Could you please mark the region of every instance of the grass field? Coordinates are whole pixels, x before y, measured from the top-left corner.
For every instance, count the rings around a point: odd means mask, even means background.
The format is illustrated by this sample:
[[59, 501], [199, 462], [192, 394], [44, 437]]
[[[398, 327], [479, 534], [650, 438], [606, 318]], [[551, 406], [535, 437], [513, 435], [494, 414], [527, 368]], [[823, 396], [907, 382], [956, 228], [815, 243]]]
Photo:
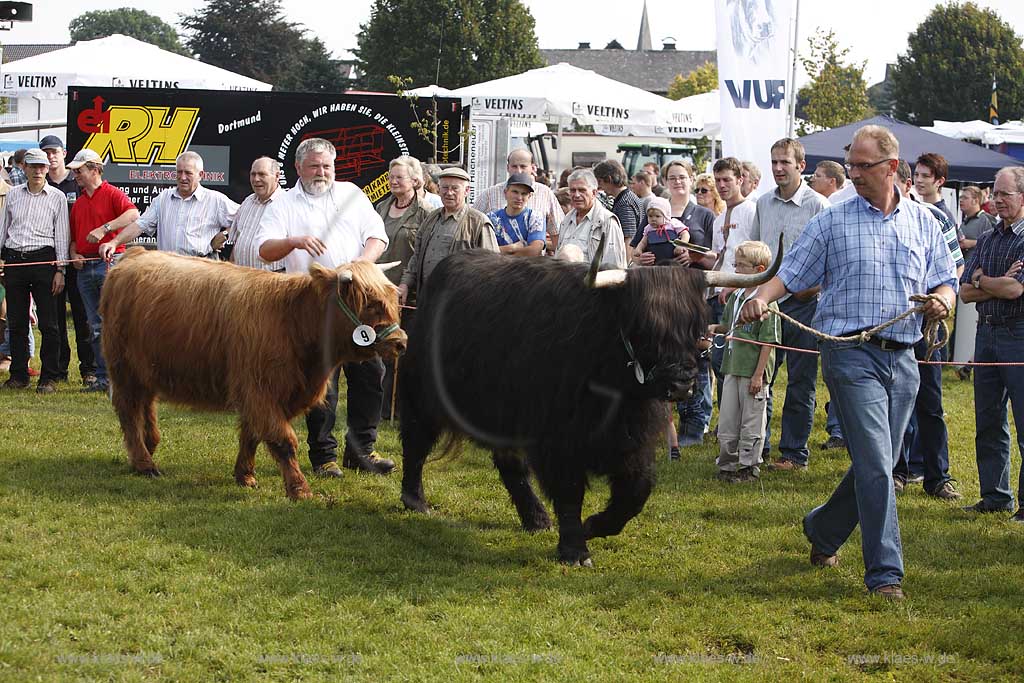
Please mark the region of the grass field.
[[[0, 390], [0, 681], [319, 681], [511, 681], [1018, 680], [1024, 670], [1024, 650], [1015, 639], [1024, 632], [1024, 529], [1000, 515], [975, 518], [910, 486], [899, 501], [909, 599], [896, 605], [866, 596], [858, 534], [841, 551], [841, 567], [826, 571], [811, 567], [799, 524], [802, 514], [826, 498], [848, 464], [845, 453], [821, 451], [823, 414], [820, 408], [808, 472], [764, 475], [759, 485], [728, 485], [714, 481], [713, 444], [685, 449], [682, 462], [659, 461], [657, 487], [645, 510], [619, 537], [591, 541], [594, 568], [565, 568], [554, 560], [556, 532], [524, 535], [485, 452], [470, 447], [460, 457], [427, 466], [425, 485], [433, 516], [406, 514], [399, 503], [399, 475], [379, 478], [349, 473], [341, 480], [310, 480], [316, 498], [299, 504], [285, 500], [277, 469], [262, 446], [257, 458], [258, 491], [236, 487], [231, 476], [236, 440], [233, 417], [161, 407], [163, 440], [156, 459], [165, 476], [152, 480], [129, 475], [116, 420], [105, 397], [78, 394], [77, 386], [63, 385], [54, 397]], [[954, 474], [968, 504], [977, 500], [972, 391], [950, 373], [945, 380]], [[378, 450], [398, 456], [397, 432], [386, 423]], [[588, 512], [601, 506], [608, 489], [597, 481], [587, 497]]]

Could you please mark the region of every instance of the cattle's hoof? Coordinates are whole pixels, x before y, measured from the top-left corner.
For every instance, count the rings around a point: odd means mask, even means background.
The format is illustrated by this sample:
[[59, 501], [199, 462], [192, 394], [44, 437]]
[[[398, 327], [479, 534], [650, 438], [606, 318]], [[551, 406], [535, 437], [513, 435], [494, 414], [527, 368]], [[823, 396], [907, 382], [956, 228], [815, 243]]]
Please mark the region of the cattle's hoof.
[[423, 513], [430, 513], [430, 508], [422, 498], [409, 494], [403, 492], [401, 495], [401, 500], [406, 509], [414, 512]]
[[147, 468], [141, 469], [135, 469], [133, 473], [143, 476], [152, 478], [156, 478], [162, 476], [162, 474], [155, 466]]
[[522, 520], [522, 526], [523, 530], [529, 533], [538, 533], [552, 528], [552, 522], [545, 512], [543, 513], [532, 516], [531, 518]]
[[288, 491], [287, 495], [290, 500], [304, 500], [313, 499], [312, 491], [307, 487], [296, 489], [298, 490]]
[[254, 475], [245, 475], [241, 477], [236, 477], [236, 483], [240, 486], [250, 488], [258, 488], [258, 483]]
[[563, 564], [570, 566], [591, 567], [593, 566], [589, 551], [585, 550], [581, 551], [563, 551], [559, 550], [559, 561]]

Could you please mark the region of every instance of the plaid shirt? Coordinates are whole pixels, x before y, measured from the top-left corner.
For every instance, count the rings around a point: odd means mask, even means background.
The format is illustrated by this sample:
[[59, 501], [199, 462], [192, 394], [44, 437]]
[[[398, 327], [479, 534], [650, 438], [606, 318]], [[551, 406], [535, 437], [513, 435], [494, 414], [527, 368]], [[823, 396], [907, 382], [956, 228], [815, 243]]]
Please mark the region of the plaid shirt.
[[[532, 209], [535, 214], [542, 216], [548, 235], [557, 235], [560, 226], [565, 216], [553, 192], [546, 186], [535, 181], [533, 185], [534, 191], [530, 195], [526, 203], [526, 207]], [[476, 198], [472, 207], [485, 214], [505, 207], [507, 203], [505, 195], [506, 183], [499, 183], [483, 190]]]
[[[937, 223], [927, 208], [903, 198], [887, 217], [862, 197], [858, 196], [822, 211], [810, 221], [784, 260], [778, 276], [789, 291], [799, 291], [821, 284], [822, 292], [813, 325], [826, 334], [841, 336], [878, 325], [899, 315], [912, 306], [910, 295], [926, 293], [941, 285], [957, 286], [954, 263]], [[892, 341], [910, 344], [920, 339], [922, 322], [919, 314], [904, 319], [883, 331], [881, 336]]]
[[[984, 275], [990, 277], [1000, 277], [1006, 273], [1011, 263], [1017, 260], [1024, 260], [1024, 217], [1008, 227], [1001, 219], [996, 225], [994, 229], [981, 235], [968, 260], [960, 282], [968, 285], [974, 271], [980, 266]], [[1016, 317], [1024, 315], [1024, 296], [1011, 300], [995, 298], [977, 303], [977, 311], [980, 316]], [[1024, 270], [1014, 277], [1024, 284]]]

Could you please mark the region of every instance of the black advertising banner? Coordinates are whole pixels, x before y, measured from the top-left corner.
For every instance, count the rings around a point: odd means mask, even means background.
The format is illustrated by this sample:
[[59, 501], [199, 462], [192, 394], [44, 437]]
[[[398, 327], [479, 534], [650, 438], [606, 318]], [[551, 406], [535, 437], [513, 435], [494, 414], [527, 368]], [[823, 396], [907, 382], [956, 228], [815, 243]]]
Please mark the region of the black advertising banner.
[[105, 163], [104, 178], [124, 191], [142, 211], [159, 192], [175, 183], [175, 158], [187, 149], [199, 153], [204, 160], [203, 185], [223, 192], [239, 203], [250, 193], [249, 170], [253, 160], [263, 155], [282, 162], [282, 186], [293, 187], [297, 177], [294, 166], [295, 149], [304, 138], [323, 137], [337, 148], [336, 180], [356, 183], [375, 203], [389, 192], [386, 176], [390, 160], [406, 154], [441, 164], [461, 164], [461, 107], [458, 99], [437, 98], [437, 149], [412, 126], [417, 120], [427, 122], [434, 100], [421, 99], [414, 103], [398, 96], [381, 94], [343, 94], [80, 87], [69, 87], [67, 147], [70, 156], [87, 147], [97, 152]]

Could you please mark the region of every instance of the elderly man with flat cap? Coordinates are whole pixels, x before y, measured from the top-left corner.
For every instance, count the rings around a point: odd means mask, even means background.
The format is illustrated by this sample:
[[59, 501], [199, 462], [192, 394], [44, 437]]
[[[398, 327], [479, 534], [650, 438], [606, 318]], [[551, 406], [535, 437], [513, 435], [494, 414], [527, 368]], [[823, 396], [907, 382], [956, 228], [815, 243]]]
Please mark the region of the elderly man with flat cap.
[[461, 250], [480, 248], [498, 252], [499, 248], [493, 225], [487, 215], [466, 204], [471, 179], [468, 173], [460, 168], [454, 167], [443, 170], [439, 176], [439, 190], [444, 206], [431, 212], [421, 223], [414, 253], [403, 275], [399, 289], [399, 301], [403, 304], [409, 299], [411, 293], [422, 296], [424, 284], [435, 266], [447, 256]]
[[505, 197], [506, 205], [502, 208], [489, 212], [488, 216], [494, 228], [500, 252], [512, 256], [541, 256], [545, 245], [545, 230], [542, 216], [527, 205], [534, 191], [532, 177], [524, 173], [513, 173], [505, 184]]

